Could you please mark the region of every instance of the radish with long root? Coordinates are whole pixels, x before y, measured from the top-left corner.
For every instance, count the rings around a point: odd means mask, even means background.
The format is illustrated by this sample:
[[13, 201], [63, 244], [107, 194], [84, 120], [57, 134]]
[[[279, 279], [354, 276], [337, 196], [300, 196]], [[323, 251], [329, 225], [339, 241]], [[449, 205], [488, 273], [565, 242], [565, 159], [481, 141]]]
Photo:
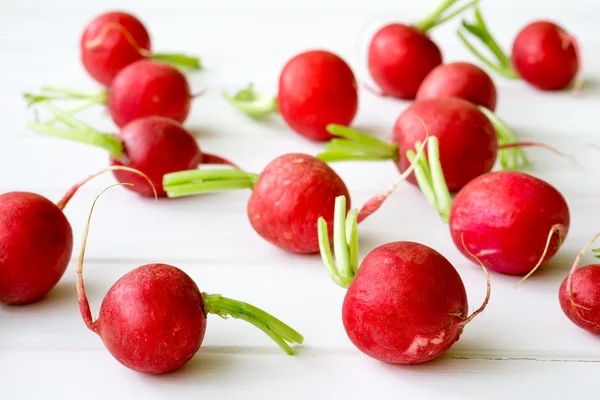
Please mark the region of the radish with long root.
[[[500, 146], [516, 142], [515, 136], [501, 120], [488, 110], [458, 98], [437, 98], [417, 102], [406, 109], [396, 120], [390, 144], [363, 133], [338, 125], [329, 125], [328, 130], [337, 137], [325, 145], [325, 151], [316, 157], [327, 162], [344, 161], [375, 161], [390, 160], [394, 162], [400, 172], [406, 171], [411, 163], [406, 156], [406, 150], [415, 148], [416, 144], [424, 141], [427, 133], [438, 138], [440, 145], [440, 159], [451, 191], [455, 192], [472, 179], [491, 170], [495, 163]], [[518, 169], [527, 161], [520, 147], [500, 150], [500, 161], [503, 168]], [[409, 176], [409, 182], [416, 184], [415, 176]]]
[[141, 60], [127, 66], [116, 75], [109, 90], [97, 91], [85, 91], [54, 87], [42, 87], [41, 93], [25, 93], [24, 96], [29, 106], [39, 103], [67, 100], [75, 100], [79, 102], [74, 110], [78, 112], [86, 108], [96, 105], [103, 105], [107, 106], [110, 116], [117, 126], [121, 127], [136, 119], [149, 116], [159, 116], [171, 118], [181, 123], [185, 121], [190, 111], [192, 99], [197, 95], [192, 95], [187, 79], [179, 70], [165, 63], [151, 60]]
[[324, 218], [319, 218], [319, 234], [322, 259], [331, 277], [337, 285], [347, 289], [342, 308], [342, 319], [347, 335], [356, 347], [364, 353], [380, 361], [398, 364], [419, 364], [436, 358], [450, 348], [460, 337], [465, 326], [487, 307], [491, 291], [490, 278], [485, 267], [481, 264], [487, 278], [487, 294], [481, 306], [469, 316], [465, 287], [455, 268], [444, 256], [426, 245], [407, 241], [392, 242], [377, 247], [368, 254], [359, 266], [358, 253], [357, 210], [352, 210], [346, 214], [345, 197], [336, 197], [333, 242], [334, 256], [331, 251], [328, 236], [328, 223]]
[[336, 196], [342, 195], [349, 197], [348, 189], [336, 172], [325, 163], [310, 155], [293, 153], [281, 156], [270, 162], [260, 175], [239, 170], [225, 169], [196, 170], [177, 172], [165, 175], [162, 183], [167, 195], [172, 198], [226, 190], [247, 189], [252, 190], [247, 207], [247, 215], [254, 230], [265, 240], [282, 249], [296, 253], [317, 253], [319, 249], [317, 229], [317, 220], [321, 215], [329, 222], [333, 221], [333, 207]]
[[[491, 270], [510, 275], [525, 275], [524, 280], [555, 255], [566, 238], [569, 229], [570, 215], [568, 204], [560, 192], [547, 182], [522, 172], [512, 171], [489, 172], [474, 179], [465, 185], [452, 201], [446, 183], [438, 155], [437, 143], [430, 140], [428, 144], [428, 161], [420, 157], [414, 173], [423, 193], [428, 201], [439, 213], [443, 221], [449, 223], [450, 232], [456, 246], [468, 259], [475, 260], [471, 252]], [[466, 251], [461, 244], [463, 236], [471, 251]], [[409, 150], [408, 157], [412, 159], [418, 156]]]
[[[397, 23], [388, 24], [377, 31], [371, 40], [368, 50], [368, 66], [369, 72], [374, 81], [379, 87], [383, 96], [390, 96], [402, 99], [414, 99], [423, 80], [432, 70], [443, 62], [442, 52], [436, 44], [428, 35], [431, 30], [455, 17], [478, 2], [478, 0], [467, 2], [460, 0], [443, 0], [421, 21], [412, 25]], [[462, 5], [459, 7], [451, 8], [456, 5]]]
[[146, 179], [140, 172], [130, 168], [117, 166], [100, 171], [75, 184], [56, 204], [40, 194], [28, 192], [11, 192], [0, 194], [0, 247], [2, 254], [0, 258], [0, 302], [12, 305], [19, 305], [31, 303], [41, 299], [59, 282], [67, 267], [72, 253], [73, 242], [72, 227], [62, 211], [81, 186], [97, 176], [109, 170], [119, 170], [137, 174]]
[[[576, 39], [560, 26], [551, 21], [535, 21], [522, 28], [515, 38], [512, 45], [512, 55], [508, 56], [502, 49], [490, 33], [480, 11], [476, 8], [474, 14], [474, 22], [462, 21], [462, 28], [458, 32], [459, 37], [468, 49], [483, 63], [498, 74], [510, 79], [522, 79], [529, 84], [541, 90], [562, 90], [574, 82], [578, 87], [582, 82], [578, 77], [580, 70], [580, 54]], [[492, 53], [495, 60], [485, 56], [467, 39], [467, 32], [477, 39]]]
[[[223, 164], [234, 165], [220, 157], [210, 154], [201, 152], [195, 138], [176, 121], [165, 117], [153, 116], [138, 119], [126, 125], [116, 134], [103, 133], [78, 120], [68, 113], [63, 111], [48, 104], [43, 105], [52, 114], [54, 118], [64, 123], [66, 127], [57, 127], [49, 123], [28, 122], [26, 126], [32, 131], [81, 142], [102, 148], [109, 152], [111, 165], [124, 165], [144, 172], [153, 182], [160, 197], [166, 195], [162, 185], [163, 176], [168, 173], [196, 168], [202, 164]], [[140, 177], [121, 170], [116, 170], [112, 173], [119, 182], [129, 182], [135, 185], [126, 187], [135, 192], [145, 196], [154, 196], [154, 191], [142, 182]]]
[[254, 90], [252, 84], [232, 96], [224, 92], [224, 98], [232, 105], [252, 118], [261, 119], [278, 112], [289, 127], [297, 133], [311, 140], [324, 141], [333, 138], [325, 127], [331, 123], [349, 125], [353, 120], [358, 108], [358, 97], [357, 84], [350, 66], [339, 56], [330, 52], [321, 50], [313, 50], [298, 54], [287, 62], [280, 75], [277, 97], [257, 94]]
[[484, 107], [493, 112], [496, 108], [497, 100], [497, 90], [493, 81], [487, 73], [476, 65], [465, 62], [455, 62], [438, 66], [429, 73], [420, 86], [416, 96], [416, 101], [433, 98], [450, 97], [460, 98], [471, 102], [476, 105]]
[[80, 54], [83, 65], [92, 78], [104, 86], [111, 86], [113, 80], [118, 73], [130, 64], [140, 60], [149, 59], [164, 61], [175, 66], [193, 70], [197, 70], [201, 68], [199, 57], [193, 57], [178, 53], [169, 54], [165, 53], [151, 53], [151, 39], [147, 30], [141, 21], [133, 15], [123, 12], [112, 11], [104, 13], [96, 17], [86, 25], [80, 41]]
[[[583, 256], [600, 235], [598, 232], [580, 252], [575, 260], [569, 274], [562, 283], [559, 289], [559, 300], [561, 308], [567, 317], [575, 324], [581, 328], [595, 334], [600, 334], [600, 264], [592, 264], [579, 268], [579, 264]], [[600, 259], [600, 249], [594, 249], [595, 256]]]
[[80, 311], [86, 326], [100, 337], [108, 350], [121, 364], [135, 371], [150, 374], [164, 374], [180, 368], [194, 356], [202, 344], [209, 314], [215, 314], [223, 318], [231, 317], [241, 319], [252, 324], [264, 332], [289, 355], [296, 353], [290, 344], [303, 342], [302, 335], [275, 317], [249, 304], [214, 294], [202, 293], [194, 281], [182, 270], [171, 265], [155, 263], [137, 267], [120, 278], [109, 290], [102, 301], [98, 318], [93, 320], [89, 303], [86, 296], [82, 272], [87, 241], [92, 213], [97, 197], [90, 211], [77, 264], [77, 290]]

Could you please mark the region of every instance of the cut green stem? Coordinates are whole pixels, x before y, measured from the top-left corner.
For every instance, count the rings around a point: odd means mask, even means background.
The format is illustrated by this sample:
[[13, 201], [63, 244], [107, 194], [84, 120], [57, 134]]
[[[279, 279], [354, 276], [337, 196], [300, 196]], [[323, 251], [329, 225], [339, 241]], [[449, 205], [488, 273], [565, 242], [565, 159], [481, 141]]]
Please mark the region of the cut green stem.
[[357, 218], [358, 214], [357, 210], [350, 210], [346, 215], [346, 200], [345, 196], [338, 196], [335, 201], [333, 236], [333, 242], [335, 254], [335, 258], [331, 251], [330, 242], [327, 223], [323, 217], [318, 218], [318, 232], [320, 252], [323, 262], [327, 270], [333, 281], [341, 287], [348, 288], [352, 282], [359, 266], [358, 257], [358, 241]]
[[479, 0], [473, 0], [461, 6], [454, 11], [450, 11], [450, 8], [456, 4], [460, 4], [463, 0], [442, 0], [429, 14], [418, 23], [415, 25], [419, 30], [425, 33], [430, 30], [450, 20], [466, 10], [478, 4]]
[[[513, 66], [509, 56], [502, 50], [498, 43], [490, 33], [479, 9], [476, 7], [474, 13], [474, 18], [475, 22], [472, 23], [462, 20], [462, 31], [459, 27], [457, 34], [463, 43], [479, 60], [499, 74], [510, 79], [520, 79]], [[495, 62], [482, 54], [467, 38], [467, 32], [481, 42], [492, 54], [495, 59]]]
[[35, 104], [45, 102], [57, 100], [84, 100], [88, 107], [95, 105], [107, 105], [108, 92], [104, 91], [85, 91], [66, 88], [50, 87], [41, 87], [41, 93], [37, 94], [29, 93], [24, 93], [23, 96], [27, 101], [28, 107]]
[[341, 125], [331, 124], [327, 126], [327, 131], [333, 135], [340, 138], [333, 139], [325, 145], [325, 151], [315, 157], [325, 162], [342, 161], [376, 161], [391, 160], [395, 162], [398, 160], [398, 146], [394, 144], [388, 143], [361, 132], [349, 128]]
[[189, 196], [198, 194], [239, 189], [253, 189], [259, 175], [235, 169], [210, 169], [208, 170], [192, 170], [176, 172], [164, 175], [163, 180], [163, 186], [169, 198]]
[[151, 57], [152, 60], [161, 61], [169, 64], [175, 67], [188, 70], [196, 71], [202, 69], [201, 60], [199, 57], [190, 56], [185, 54], [179, 53], [154, 53]]
[[280, 320], [260, 309], [247, 303], [224, 297], [218, 294], [209, 294], [203, 293], [204, 306], [207, 313], [214, 314], [226, 319], [230, 317], [243, 320], [252, 324], [268, 335], [274, 341], [289, 355], [294, 355], [295, 353], [288, 343], [295, 344], [302, 344], [304, 339], [302, 335]]
[[114, 135], [97, 131], [90, 126], [76, 119], [70, 114], [54, 107], [49, 104], [44, 104], [44, 107], [53, 115], [54, 119], [67, 125], [67, 128], [58, 128], [47, 123], [40, 123], [30, 122], [26, 124], [27, 128], [38, 133], [46, 134], [83, 143], [102, 148], [108, 151], [113, 158], [117, 159], [123, 156], [124, 150], [122, 142]]
[[[418, 155], [412, 150], [407, 150], [406, 155], [410, 162], [414, 163], [416, 159], [418, 160], [414, 171], [417, 182], [424, 195], [433, 208], [437, 210], [440, 216], [444, 222], [448, 222], [452, 201], [444, 176], [439, 157], [439, 140], [434, 136], [429, 139], [427, 146], [427, 160], [424, 159], [422, 154]], [[417, 142], [417, 146], [421, 145]]]
[[253, 83], [249, 83], [244, 89], [240, 90], [231, 96], [223, 90], [222, 97], [234, 107], [248, 116], [258, 120], [267, 118], [271, 115], [279, 112], [277, 98], [273, 96], [259, 94], [254, 91]]
[[510, 147], [508, 146], [519, 142], [518, 138], [511, 130], [506, 123], [490, 110], [480, 105], [479, 108], [488, 118], [492, 123], [495, 129], [499, 146], [507, 146], [499, 150], [498, 155], [502, 170], [521, 170], [531, 165], [524, 150], [519, 147]]

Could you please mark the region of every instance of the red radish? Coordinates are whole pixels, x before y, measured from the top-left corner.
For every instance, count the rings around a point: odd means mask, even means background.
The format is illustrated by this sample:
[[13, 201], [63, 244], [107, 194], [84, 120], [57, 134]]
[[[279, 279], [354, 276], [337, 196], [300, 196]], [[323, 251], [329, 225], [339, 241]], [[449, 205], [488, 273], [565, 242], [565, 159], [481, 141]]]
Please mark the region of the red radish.
[[[67, 113], [46, 104], [47, 109], [59, 120], [66, 124], [70, 129], [59, 128], [43, 123], [28, 123], [27, 127], [34, 131], [73, 140], [103, 148], [109, 152], [111, 165], [122, 165], [131, 167], [141, 171], [149, 177], [157, 188], [158, 195], [162, 197], [166, 195], [162, 185], [163, 176], [168, 173], [196, 168], [201, 164], [213, 163], [234, 165], [228, 161], [216, 156], [206, 153], [202, 153], [194, 137], [189, 133], [177, 122], [171, 119], [155, 116], [147, 117], [135, 120], [123, 127], [117, 135], [98, 132], [91, 127], [77, 120]], [[114, 171], [115, 178], [120, 182], [129, 182], [135, 184], [129, 189], [144, 196], [153, 196], [153, 190], [142, 184], [139, 177], [123, 171]]]
[[[109, 170], [106, 169], [90, 176], [73, 186], [59, 202], [55, 203], [38, 194], [27, 192], [9, 192], [0, 195], [0, 247], [2, 256], [0, 258], [0, 302], [12, 305], [20, 305], [34, 302], [45, 296], [58, 282], [64, 274], [72, 253], [73, 239], [71, 225], [63, 213], [63, 209], [78, 189], [91, 179]], [[123, 167], [112, 167], [132, 172], [140, 174], [132, 169]]]
[[433, 98], [450, 97], [460, 98], [494, 111], [496, 107], [497, 99], [497, 93], [495, 84], [486, 72], [474, 65], [466, 62], [455, 62], [438, 66], [429, 73], [420, 86], [415, 99], [419, 101]]
[[[569, 274], [563, 281], [559, 290], [559, 300], [561, 308], [567, 317], [575, 324], [581, 328], [596, 334], [600, 334], [600, 264], [593, 264], [578, 268], [581, 259], [585, 253], [593, 243], [600, 235], [598, 232], [592, 239], [580, 252], [577, 256]], [[600, 250], [595, 249], [594, 252], [599, 254]]]
[[487, 276], [487, 295], [481, 307], [469, 316], [467, 296], [464, 285], [457, 271], [445, 257], [430, 247], [414, 242], [392, 242], [377, 247], [366, 256], [359, 267], [358, 254], [357, 211], [353, 210], [346, 215], [345, 197], [341, 196], [335, 200], [334, 240], [335, 262], [330, 248], [327, 233], [327, 221], [319, 218], [319, 228], [322, 259], [334, 281], [340, 286], [348, 289], [342, 306], [342, 320], [348, 336], [357, 348], [371, 357], [384, 362], [398, 364], [419, 364], [436, 358], [450, 348], [459, 338], [466, 324], [483, 311], [488, 303], [491, 290], [489, 274], [481, 264]]
[[200, 69], [200, 60], [195, 57], [191, 57], [181, 54], [152, 54], [151, 49], [151, 41], [150, 36], [142, 22], [132, 15], [124, 12], [113, 11], [101, 14], [88, 23], [82, 35], [80, 43], [80, 53], [83, 64], [88, 73], [99, 83], [108, 87], [119, 72], [128, 65], [143, 59], [155, 59], [169, 62], [175, 65], [192, 69]]
[[566, 32], [563, 28], [551, 21], [534, 21], [523, 28], [517, 35], [513, 42], [512, 49], [512, 57], [507, 56], [490, 33], [480, 11], [475, 9], [475, 23], [462, 22], [463, 28], [482, 42], [490, 51], [497, 60], [493, 61], [481, 54], [467, 39], [465, 34], [459, 30], [458, 34], [463, 42], [477, 58], [499, 74], [512, 79], [520, 78], [536, 88], [543, 90], [557, 90], [565, 88], [577, 77], [580, 67], [578, 44], [573, 36]]
[[442, 0], [438, 5], [429, 15], [416, 25], [408, 25], [397, 23], [390, 24], [383, 27], [373, 36], [368, 49], [368, 66], [371, 77], [380, 88], [383, 95], [396, 97], [402, 99], [414, 99], [423, 80], [433, 69], [442, 63], [443, 59], [441, 51], [427, 34], [431, 29], [451, 19], [475, 3], [471, 2], [453, 12], [448, 11], [458, 0]]
[[119, 128], [136, 119], [149, 116], [159, 116], [171, 118], [181, 123], [185, 122], [190, 110], [192, 97], [186, 77], [177, 69], [165, 63], [151, 60], [141, 60], [129, 65], [118, 73], [108, 91], [83, 91], [52, 87], [42, 87], [42, 92], [38, 94], [27, 93], [23, 94], [29, 105], [56, 100], [62, 100], [77, 99], [82, 103], [70, 113], [82, 110], [93, 105], [106, 105], [113, 121]]
[[[405, 171], [411, 163], [405, 155], [405, 150], [414, 148], [417, 142], [423, 142], [427, 133], [438, 138], [440, 145], [440, 158], [450, 191], [457, 191], [469, 181], [477, 176], [490, 171], [494, 165], [498, 150], [498, 142], [493, 124], [476, 106], [467, 101], [454, 98], [439, 98], [416, 102], [405, 110], [396, 121], [392, 138], [392, 143], [388, 144], [362, 133], [338, 126], [329, 126], [330, 132], [345, 139], [335, 139], [326, 145], [326, 152], [319, 154], [317, 158], [327, 161], [362, 160], [393, 160], [400, 172]], [[417, 184], [414, 176], [409, 176], [410, 183]]]
[[[556, 188], [544, 181], [524, 173], [513, 171], [491, 172], [480, 176], [465, 185], [452, 201], [445, 183], [444, 175], [441, 169], [435, 141], [429, 140], [428, 159], [429, 163], [423, 161], [416, 166], [415, 173], [419, 184], [428, 201], [438, 211], [445, 222], [449, 222], [450, 231], [455, 244], [467, 258], [474, 259], [471, 252], [490, 269], [504, 274], [529, 276], [545, 262], [551, 259], [561, 246], [567, 235], [570, 222], [570, 215], [567, 202]], [[463, 237], [469, 245], [470, 253], [460, 245]]]
[[212, 294], [201, 293], [195, 282], [182, 270], [167, 264], [147, 264], [134, 269], [119, 279], [108, 291], [102, 302], [98, 318], [94, 322], [86, 295], [82, 274], [85, 251], [91, 217], [96, 198], [89, 216], [77, 265], [77, 288], [80, 311], [87, 327], [100, 336], [107, 349], [120, 363], [133, 370], [149, 374], [164, 374], [180, 368], [194, 356], [203, 342], [208, 314], [215, 314], [225, 318], [229, 316], [247, 321], [262, 330], [270, 337], [290, 356], [295, 352], [288, 343], [303, 343], [303, 336], [273, 316], [249, 304]]
[[248, 188], [252, 190], [247, 209], [248, 217], [253, 228], [262, 238], [280, 248], [291, 252], [309, 254], [319, 252], [317, 228], [317, 220], [321, 215], [330, 223], [333, 219], [333, 206], [335, 197], [340, 195], [349, 196], [347, 188], [341, 178], [325, 163], [311, 156], [304, 154], [286, 154], [270, 162], [260, 175], [253, 174], [237, 170], [198, 170], [178, 172], [165, 175], [163, 184], [168, 197], [179, 197], [217, 191]]
[[278, 95], [276, 100], [267, 96], [261, 96], [253, 92], [252, 85], [231, 97], [225, 95], [226, 99], [238, 109], [255, 118], [263, 118], [278, 110], [289, 127], [299, 134], [309, 139], [321, 141], [328, 140], [332, 137], [326, 129], [327, 124], [334, 123], [348, 125], [353, 121], [358, 108], [358, 99], [357, 84], [352, 70], [344, 60], [331, 52], [319, 50], [314, 50], [298, 54], [287, 62], [280, 75]]

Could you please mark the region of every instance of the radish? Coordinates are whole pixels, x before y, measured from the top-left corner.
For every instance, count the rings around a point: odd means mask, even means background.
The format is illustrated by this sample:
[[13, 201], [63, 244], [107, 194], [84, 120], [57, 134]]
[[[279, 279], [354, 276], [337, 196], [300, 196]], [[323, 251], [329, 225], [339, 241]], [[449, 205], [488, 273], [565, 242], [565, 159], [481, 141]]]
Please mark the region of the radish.
[[175, 68], [165, 63], [149, 60], [141, 60], [127, 66], [117, 74], [108, 91], [83, 91], [52, 87], [42, 87], [42, 92], [38, 94], [25, 93], [24, 97], [28, 101], [28, 105], [55, 100], [70, 100], [77, 99], [82, 103], [74, 110], [79, 111], [93, 105], [106, 105], [112, 119], [117, 126], [121, 127], [136, 119], [149, 116], [161, 116], [171, 118], [183, 124], [188, 116], [193, 98], [186, 77]]
[[[45, 107], [59, 120], [68, 126], [67, 129], [54, 127], [47, 123], [28, 123], [27, 127], [33, 131], [81, 142], [102, 148], [109, 152], [111, 165], [125, 165], [144, 172], [152, 181], [156, 187], [158, 195], [163, 198], [166, 194], [162, 186], [163, 176], [168, 173], [196, 168], [201, 164], [225, 164], [234, 165], [228, 161], [212, 154], [202, 153], [194, 137], [177, 122], [171, 119], [157, 116], [146, 117], [135, 120], [123, 127], [118, 134], [101, 133], [65, 112], [46, 103]], [[127, 188], [143, 196], [153, 196], [153, 190], [142, 184], [139, 177], [126, 172], [115, 170], [114, 175], [119, 182], [130, 182], [135, 185]]]
[[454, 97], [463, 99], [493, 111], [495, 110], [497, 101], [497, 93], [495, 84], [486, 72], [474, 65], [466, 62], [456, 62], [441, 65], [435, 68], [429, 73], [420, 86], [416, 96], [417, 101], [433, 98], [448, 97]]
[[88, 23], [82, 35], [80, 43], [80, 53], [83, 64], [88, 73], [99, 83], [105, 86], [111, 86], [113, 80], [118, 73], [130, 64], [143, 59], [151, 59], [164, 61], [177, 66], [195, 70], [201, 69], [200, 58], [179, 54], [152, 53], [150, 35], [140, 20], [128, 13], [112, 11], [101, 14]]
[[[415, 169], [415, 175], [423, 193], [429, 202], [440, 214], [442, 220], [449, 223], [450, 231], [455, 244], [467, 258], [474, 259], [460, 244], [463, 236], [470, 247], [470, 251], [490, 269], [504, 274], [515, 275], [527, 274], [522, 280], [526, 279], [545, 262], [551, 259], [561, 246], [567, 235], [570, 222], [569, 206], [559, 191], [548, 183], [525, 173], [514, 171], [489, 172], [474, 179], [465, 185], [452, 201], [441, 167], [436, 141], [430, 140], [428, 144], [428, 162], [421, 157]], [[414, 152], [409, 151], [408, 156], [411, 160], [415, 157]]]
[[367, 255], [359, 266], [358, 255], [357, 210], [352, 210], [346, 215], [345, 197], [336, 197], [333, 241], [336, 261], [333, 257], [328, 240], [328, 223], [321, 217], [318, 222], [322, 259], [332, 279], [340, 286], [348, 289], [342, 306], [342, 319], [347, 335], [356, 347], [364, 353], [380, 361], [398, 364], [418, 364], [434, 359], [450, 348], [459, 338], [466, 324], [483, 311], [488, 303], [491, 291], [490, 278], [483, 264], [481, 265], [487, 277], [487, 292], [484, 302], [478, 310], [468, 316], [468, 302], [464, 285], [457, 271], [447, 259], [435, 250], [422, 244], [404, 241], [387, 243], [376, 248]]
[[232, 96], [224, 93], [225, 99], [236, 108], [254, 118], [262, 119], [275, 112], [279, 112], [288, 126], [300, 135], [312, 140], [323, 141], [333, 138], [326, 129], [327, 124], [333, 123], [349, 125], [354, 118], [358, 108], [358, 98], [357, 85], [353, 72], [347, 63], [340, 57], [330, 52], [321, 50], [314, 50], [298, 54], [286, 63], [280, 75], [279, 82], [279, 88], [277, 98], [256, 94], [251, 85]]
[[203, 342], [208, 314], [215, 314], [223, 318], [234, 317], [249, 322], [267, 334], [290, 356], [295, 352], [288, 343], [303, 343], [303, 336], [275, 317], [249, 304], [214, 294], [201, 293], [194, 281], [182, 270], [170, 265], [157, 263], [144, 265], [134, 269], [122, 277], [109, 289], [102, 302], [98, 318], [94, 322], [86, 295], [82, 273], [86, 245], [93, 208], [98, 198], [96, 198], [89, 215], [77, 264], [77, 290], [80, 311], [86, 326], [92, 331], [99, 335], [107, 349], [121, 364], [135, 371], [150, 374], [164, 374], [180, 368], [194, 356]]
[[414, 25], [395, 23], [384, 26], [371, 39], [368, 50], [368, 68], [372, 78], [381, 90], [381, 94], [385, 96], [391, 96], [402, 99], [414, 99], [423, 80], [433, 69], [442, 63], [443, 59], [440, 49], [427, 35], [430, 30], [453, 18], [465, 10], [476, 4], [478, 0], [470, 2], [450, 13], [450, 8], [457, 3], [457, 0], [442, 0], [434, 10], [420, 22]]
[[137, 174], [147, 179], [144, 175], [133, 169], [119, 166], [106, 169], [92, 175], [73, 186], [56, 204], [39, 194], [28, 192], [11, 192], [0, 194], [0, 247], [2, 256], [0, 258], [0, 302], [12, 305], [19, 305], [31, 303], [41, 299], [55, 286], [64, 274], [71, 256], [73, 244], [72, 227], [62, 211], [68, 202], [81, 186], [97, 176], [109, 170], [119, 170]]
[[[490, 33], [480, 12], [476, 7], [474, 15], [475, 23], [463, 21], [462, 25], [465, 31], [458, 30], [458, 35], [467, 48], [482, 62], [497, 73], [511, 79], [522, 79], [531, 85], [541, 90], [557, 90], [565, 88], [577, 77], [580, 67], [579, 53], [577, 41], [560, 26], [550, 21], [534, 21], [523, 28], [517, 35], [513, 42], [512, 49], [512, 57], [507, 56]], [[482, 42], [490, 51], [497, 60], [492, 61], [477, 50], [469, 41], [466, 36], [467, 31]]]
[[[559, 289], [559, 300], [561, 308], [567, 317], [575, 324], [581, 328], [596, 334], [600, 334], [600, 290], [598, 289], [600, 284], [600, 264], [593, 264], [578, 268], [581, 259], [585, 253], [597, 238], [600, 237], [600, 233], [597, 233], [592, 239], [580, 252], [577, 256], [569, 274], [563, 281]], [[600, 258], [600, 249], [594, 249], [597, 258]]]
[[252, 227], [263, 239], [280, 248], [290, 252], [306, 254], [319, 252], [317, 228], [317, 220], [321, 215], [330, 223], [333, 219], [333, 208], [335, 197], [340, 195], [349, 196], [347, 188], [341, 178], [325, 163], [309, 155], [293, 153], [281, 156], [270, 162], [260, 175], [237, 170], [196, 170], [171, 173], [164, 176], [163, 183], [167, 196], [172, 198], [210, 192], [237, 189], [251, 189], [252, 193], [248, 201], [247, 212]]

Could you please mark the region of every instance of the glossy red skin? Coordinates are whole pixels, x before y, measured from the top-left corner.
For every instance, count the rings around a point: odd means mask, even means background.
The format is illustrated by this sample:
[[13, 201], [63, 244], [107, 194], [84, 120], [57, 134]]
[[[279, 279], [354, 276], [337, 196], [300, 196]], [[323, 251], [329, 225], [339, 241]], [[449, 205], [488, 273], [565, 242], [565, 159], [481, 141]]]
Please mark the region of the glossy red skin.
[[495, 111], [497, 100], [497, 91], [494, 83], [488, 74], [483, 70], [475, 65], [465, 62], [456, 62], [438, 66], [429, 73], [420, 86], [416, 96], [417, 101], [434, 98], [454, 97], [469, 101], [477, 105], [481, 105], [492, 111]]
[[475, 261], [463, 248], [461, 237], [464, 233], [464, 240], [470, 251], [475, 254], [488, 269], [510, 275], [522, 275], [532, 270], [539, 260], [544, 250], [552, 226], [562, 224], [562, 241], [557, 234], [553, 235], [544, 261], [550, 260], [559, 249], [568, 232], [570, 221], [570, 214], [566, 200], [555, 188], [546, 182], [524, 173], [511, 171], [499, 171], [483, 175], [468, 183], [455, 197], [450, 214], [449, 225], [453, 240], [457, 248], [468, 258]]
[[109, 352], [121, 363], [132, 370], [149, 374], [164, 374], [178, 369], [192, 358], [201, 346], [206, 331], [206, 317], [201, 293], [193, 280], [181, 270], [173, 266], [164, 264], [147, 264], [134, 269], [119, 279], [108, 291], [102, 302], [98, 319], [94, 322], [93, 329], [101, 338]]
[[[153, 116], [135, 120], [122, 128], [118, 136], [125, 147], [125, 158], [117, 160], [111, 157], [111, 165], [122, 165], [136, 169], [147, 175], [153, 183], [159, 196], [164, 197], [166, 193], [162, 185], [163, 176], [168, 173], [196, 169], [202, 162], [202, 153], [194, 137], [175, 121], [164, 117]], [[125, 171], [113, 170], [113, 174], [120, 183], [131, 183], [135, 186], [124, 186], [128, 189], [145, 196], [154, 196], [154, 192], [146, 180], [140, 175]]]
[[572, 276], [571, 289], [572, 299], [566, 292], [568, 276], [562, 283], [559, 290], [559, 300], [561, 308], [567, 317], [578, 326], [594, 334], [600, 334], [600, 264], [592, 264], [577, 269]]
[[318, 218], [323, 216], [328, 225], [330, 238], [332, 237], [335, 197], [344, 195], [347, 200], [347, 212], [351, 205], [349, 192], [341, 178], [324, 162], [306, 154], [287, 154], [274, 159], [260, 175], [249, 199], [247, 210], [250, 222], [256, 232], [267, 241], [282, 249], [295, 253], [310, 254], [319, 252], [317, 225]]
[[11, 192], [0, 195], [0, 302], [13, 305], [30, 303], [42, 298], [54, 287], [64, 274], [71, 256], [73, 244], [72, 229], [62, 210], [49, 200], [37, 194], [26, 192]]
[[[430, 136], [436, 136], [439, 141], [440, 162], [445, 176], [448, 188], [452, 193], [459, 190], [468, 182], [478, 176], [490, 171], [493, 167], [497, 156], [498, 144], [495, 129], [487, 117], [474, 105], [467, 101], [455, 98], [439, 98], [425, 100], [414, 103], [403, 112], [397, 120], [393, 131], [392, 142], [399, 146], [399, 159], [396, 164], [400, 172], [403, 172], [411, 165], [405, 154], [407, 149], [414, 149], [417, 141], [423, 142], [426, 137], [426, 129], [418, 118], [422, 120], [426, 126]], [[407, 180], [416, 185], [416, 178], [412, 173]]]
[[371, 41], [368, 52], [368, 67], [372, 78], [385, 94], [402, 99], [414, 99], [423, 79], [437, 66], [441, 64], [443, 60], [441, 52], [437, 45], [425, 34], [414, 27], [396, 23], [385, 26], [376, 33]]
[[279, 111], [287, 124], [300, 135], [313, 140], [324, 141], [331, 139], [332, 135], [327, 132], [326, 125], [333, 124], [350, 125], [358, 109], [358, 99], [357, 84], [352, 70], [344, 60], [335, 54], [325, 51], [316, 50], [302, 53], [289, 60], [282, 70], [279, 81], [278, 100]]
[[457, 271], [441, 254], [422, 244], [411, 242], [392, 242], [376, 248], [364, 259], [345, 297], [342, 312], [343, 323], [350, 340], [364, 353], [380, 361], [398, 364], [416, 364], [428, 361], [439, 356], [458, 340], [462, 332], [461, 318], [467, 318], [468, 304], [465, 288]]
[[189, 86], [186, 78], [179, 70], [165, 63], [151, 60], [144, 60], [133, 63], [125, 68], [116, 76], [108, 93], [108, 110], [114, 122], [120, 127], [138, 118], [156, 115], [170, 118], [183, 123], [188, 116], [192, 99]]
[[151, 45], [151, 39], [143, 24], [132, 15], [122, 12], [110, 12], [99, 15], [86, 26], [80, 41], [80, 54], [84, 67], [94, 80], [105, 86], [110, 86], [117, 73], [130, 64], [146, 57], [130, 43], [122, 32], [117, 29], [110, 29], [99, 44], [88, 48], [86, 44], [98, 38], [107, 24], [119, 24], [128, 33], [141, 49], [150, 51]]
[[523, 28], [514, 40], [512, 50], [512, 64], [521, 78], [533, 86], [543, 90], [557, 90], [565, 88], [576, 76], [580, 66], [574, 41], [560, 26], [548, 21], [536, 21]]

